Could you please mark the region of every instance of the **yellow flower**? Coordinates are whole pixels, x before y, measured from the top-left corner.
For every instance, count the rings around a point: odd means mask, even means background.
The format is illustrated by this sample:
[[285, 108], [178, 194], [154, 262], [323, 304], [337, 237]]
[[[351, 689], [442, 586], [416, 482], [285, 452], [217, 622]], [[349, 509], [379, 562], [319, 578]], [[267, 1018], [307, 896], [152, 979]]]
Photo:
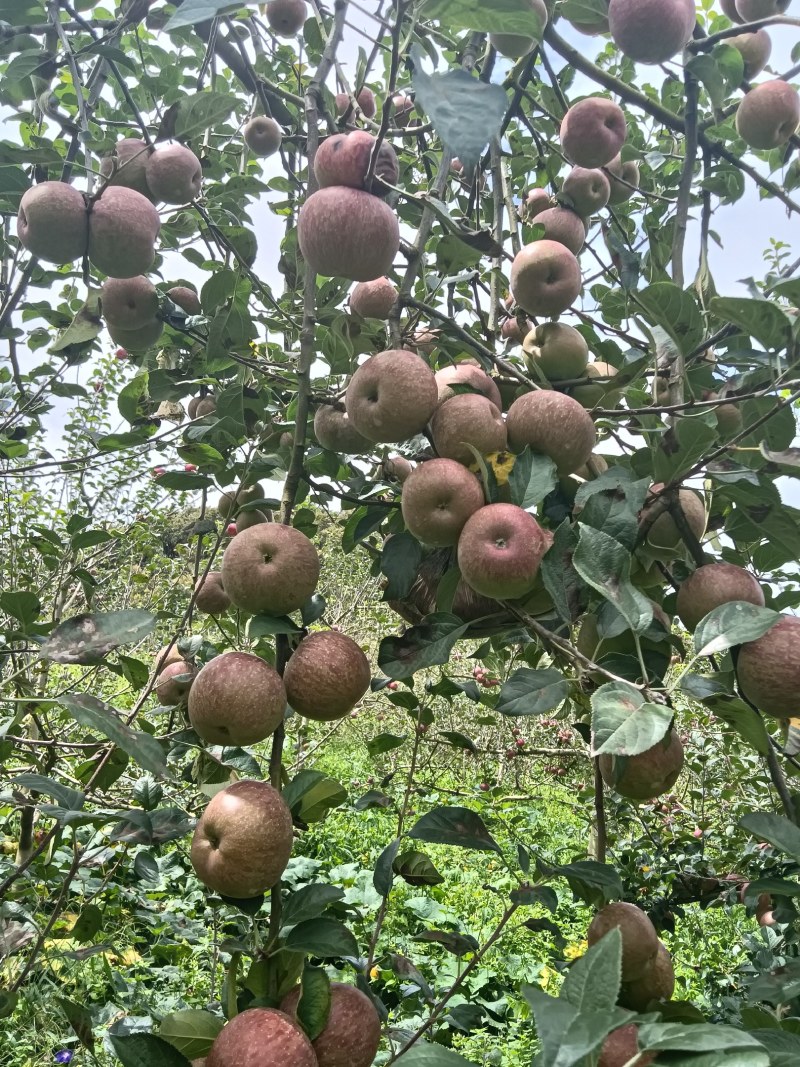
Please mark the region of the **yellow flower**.
[[587, 951], [588, 945], [586, 941], [567, 946], [564, 952], [564, 958], [569, 960], [571, 959], [575, 959], [583, 955]]
[[380, 976], [381, 972], [380, 969], [377, 965], [372, 967], [369, 975], [372, 980], [377, 980]]

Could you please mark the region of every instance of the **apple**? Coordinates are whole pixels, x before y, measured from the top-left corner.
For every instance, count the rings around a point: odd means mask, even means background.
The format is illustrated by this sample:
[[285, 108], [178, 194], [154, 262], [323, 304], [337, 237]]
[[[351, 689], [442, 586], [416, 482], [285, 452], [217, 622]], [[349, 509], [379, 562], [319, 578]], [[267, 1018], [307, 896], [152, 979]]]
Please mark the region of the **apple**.
[[549, 546], [549, 540], [535, 519], [527, 512], [513, 504], [498, 503], [485, 506], [472, 514], [462, 530], [457, 547], [458, 565], [464, 582], [477, 593], [492, 599], [517, 599], [527, 594], [533, 589], [542, 559]]
[[538, 390], [523, 395], [511, 405], [507, 418], [508, 437], [511, 448], [518, 453], [527, 447], [552, 459], [561, 475], [570, 474], [586, 463], [596, 443], [596, 433], [593, 421], [585, 409], [573, 398], [551, 390]]
[[438, 389], [433, 373], [425, 362], [413, 352], [401, 349], [394, 349], [378, 353], [357, 369], [347, 388], [345, 403], [350, 422], [362, 436], [373, 442], [400, 442], [422, 432], [438, 405]]
[[645, 912], [633, 904], [625, 902], [615, 902], [605, 906], [593, 918], [587, 932], [587, 941], [590, 948], [614, 928], [619, 930], [622, 942], [622, 978], [625, 982], [637, 980], [652, 964], [658, 952], [660, 943], [654, 926]]
[[734, 601], [743, 601], [759, 606], [765, 606], [764, 592], [758, 581], [751, 573], [740, 567], [726, 562], [717, 562], [698, 567], [679, 587], [676, 602], [676, 611], [687, 630], [693, 631], [704, 617], [717, 606]]
[[658, 64], [666, 61], [681, 51], [691, 39], [696, 21], [695, 0], [610, 0], [608, 10], [609, 25], [612, 38], [622, 53], [637, 62], [648, 64]]
[[574, 167], [567, 176], [562, 186], [561, 193], [568, 198], [574, 211], [583, 218], [589, 217], [607, 205], [611, 192], [609, 179], [602, 169], [594, 168]]
[[462, 393], [452, 397], [437, 407], [430, 424], [430, 431], [437, 454], [441, 457], [455, 460], [468, 466], [475, 462], [474, 448], [481, 456], [505, 451], [507, 447], [506, 426], [500, 410], [484, 395], [476, 393]]
[[341, 718], [352, 710], [370, 686], [371, 671], [368, 659], [359, 645], [349, 637], [334, 630], [315, 632], [303, 639], [292, 654], [284, 672], [284, 680], [288, 702], [298, 714], [317, 721], [328, 722]]
[[332, 186], [318, 189], [303, 203], [298, 216], [297, 234], [300, 250], [310, 269], [323, 276], [344, 278], [354, 281], [373, 281], [389, 273], [399, 249], [400, 237], [398, 220], [393, 211], [381, 199], [365, 191], [345, 186]]
[[287, 698], [283, 681], [275, 669], [258, 656], [246, 652], [228, 651], [211, 659], [202, 669], [195, 680], [189, 693], [188, 712], [191, 723], [198, 735], [211, 744], [233, 746], [253, 745], [271, 735], [283, 721], [286, 708]]
[[751, 149], [770, 150], [785, 144], [796, 131], [800, 122], [800, 96], [795, 88], [783, 80], [778, 79], [760, 84], [746, 93], [739, 105], [736, 115], [736, 130]]
[[533, 315], [556, 316], [567, 310], [579, 296], [582, 288], [580, 267], [574, 254], [561, 243], [549, 240], [541, 240], [525, 246], [517, 254], [512, 264], [510, 283], [514, 299], [526, 311]]
[[315, 591], [320, 573], [320, 557], [311, 541], [298, 529], [277, 523], [262, 523], [240, 531], [227, 546], [223, 555], [221, 569], [223, 585], [234, 605], [249, 613], [281, 616], [299, 609]]
[[[381, 1036], [381, 1022], [374, 1005], [368, 996], [353, 985], [333, 982], [330, 987], [330, 1008], [327, 1021], [322, 1031], [312, 1042], [318, 1067], [371, 1067], [379, 1047]], [[296, 987], [281, 1001], [281, 1010], [295, 1019], [301, 995], [301, 987]], [[294, 1060], [285, 1066], [294, 1067]]]
[[573, 163], [586, 168], [602, 167], [611, 162], [619, 152], [627, 137], [627, 124], [621, 108], [610, 99], [599, 97], [590, 97], [582, 100], [571, 107], [562, 121], [560, 132], [562, 147], [568, 159]]
[[417, 466], [404, 482], [401, 500], [402, 515], [407, 528], [421, 543], [436, 547], [450, 547], [457, 543], [464, 525], [471, 515], [484, 505], [484, 493], [478, 478], [461, 464], [451, 459], [441, 458], [430, 460]]

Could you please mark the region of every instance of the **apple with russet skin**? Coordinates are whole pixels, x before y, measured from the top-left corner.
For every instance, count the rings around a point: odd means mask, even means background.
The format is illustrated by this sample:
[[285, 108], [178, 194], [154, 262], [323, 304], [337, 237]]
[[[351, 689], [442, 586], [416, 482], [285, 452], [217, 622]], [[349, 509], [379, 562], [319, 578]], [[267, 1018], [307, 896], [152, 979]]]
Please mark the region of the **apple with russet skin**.
[[456, 545], [465, 524], [472, 514], [484, 506], [484, 493], [478, 478], [463, 465], [451, 459], [439, 458], [419, 464], [404, 482], [401, 500], [402, 515], [407, 528], [421, 543], [436, 547], [448, 547]]
[[[355, 95], [355, 99], [360, 110], [367, 119], [371, 119], [375, 117], [377, 110], [377, 104], [375, 96], [372, 90], [368, 86], [363, 86]], [[343, 116], [351, 109], [352, 105], [350, 97], [346, 92], [336, 94], [335, 99], [336, 106], [339, 116]]]
[[289, 704], [299, 714], [316, 721], [329, 722], [341, 718], [350, 712], [367, 691], [371, 680], [371, 671], [368, 659], [359, 645], [348, 636], [335, 630], [316, 631], [302, 640], [291, 656], [284, 672], [284, 681]]
[[537, 24], [535, 34], [530, 36], [506, 33], [494, 33], [489, 35], [490, 44], [503, 56], [517, 60], [530, 53], [536, 45], [540, 41], [548, 22], [548, 12], [544, 0], [527, 0], [527, 6], [529, 6]]
[[166, 706], [176, 706], [186, 703], [193, 682], [198, 673], [197, 667], [190, 663], [182, 660], [170, 663], [163, 668], [156, 679], [155, 691], [159, 704]]
[[159, 215], [151, 201], [133, 189], [119, 186], [107, 186], [93, 203], [89, 216], [88, 257], [93, 266], [111, 278], [130, 278], [148, 273], [155, 256], [155, 242], [161, 229]]
[[541, 240], [523, 247], [512, 262], [510, 285], [515, 300], [524, 310], [533, 315], [552, 316], [560, 315], [572, 305], [580, 294], [582, 287], [580, 267], [575, 255], [561, 243], [549, 240]]
[[221, 572], [224, 587], [234, 605], [249, 613], [281, 616], [300, 609], [315, 591], [320, 574], [320, 557], [312, 542], [300, 530], [278, 523], [262, 523], [239, 532], [226, 548], [222, 560]]
[[146, 163], [146, 177], [148, 186], [155, 199], [170, 204], [183, 204], [191, 202], [200, 195], [202, 180], [202, 169], [200, 161], [194, 153], [183, 145], [177, 143], [159, 149], [149, 156]]
[[266, 18], [271, 30], [279, 36], [288, 38], [296, 36], [303, 28], [308, 14], [306, 0], [268, 0], [265, 10]]
[[574, 211], [568, 208], [560, 206], [548, 208], [537, 215], [535, 219], [535, 224], [544, 226], [544, 239], [562, 244], [577, 256], [584, 244], [586, 236], [586, 227], [581, 217]]
[[628, 1024], [611, 1032], [605, 1040], [602, 1047], [597, 1067], [626, 1067], [631, 1063], [635, 1063], [635, 1067], [650, 1067], [655, 1061], [652, 1053], [640, 1053], [637, 1036], [639, 1028], [633, 1024]]
[[317, 410], [314, 417], [314, 433], [321, 447], [336, 453], [353, 454], [367, 454], [373, 450], [373, 444], [360, 434], [351, 423], [346, 411], [330, 405], [321, 405]]
[[150, 199], [155, 199], [147, 183], [146, 170], [147, 161], [155, 149], [139, 139], [127, 138], [117, 142], [112, 153], [100, 160], [100, 174], [109, 184], [131, 188]]
[[562, 121], [560, 132], [561, 143], [565, 154], [572, 163], [585, 168], [595, 168], [604, 166], [611, 162], [619, 152], [627, 137], [627, 124], [621, 108], [610, 99], [599, 97], [590, 97], [582, 100], [571, 107]]
[[233, 783], [216, 794], [207, 806], [195, 828], [190, 855], [192, 865], [199, 879], [206, 887], [223, 896], [235, 899], [251, 899], [271, 888], [280, 880], [290, 858], [293, 841], [293, 830], [291, 813], [280, 793], [264, 781], [242, 780]]
[[253, 745], [271, 735], [283, 721], [287, 700], [284, 683], [275, 669], [259, 657], [249, 653], [230, 651], [215, 657], [206, 664], [196, 678], [189, 693], [188, 712], [191, 723], [198, 735], [211, 744], [237, 746]]
[[627, 202], [638, 191], [640, 180], [640, 172], [638, 162], [630, 160], [623, 163], [619, 154], [604, 168], [609, 179], [610, 189], [609, 204], [613, 206]]
[[435, 372], [435, 378], [438, 390], [439, 403], [441, 404], [457, 395], [452, 386], [459, 385], [469, 386], [489, 399], [498, 409], [502, 410], [502, 400], [500, 392], [494, 380], [475, 362], [463, 361], [452, 365], [444, 367]]
[[256, 116], [247, 122], [243, 129], [242, 133], [245, 143], [252, 154], [259, 157], [268, 157], [279, 151], [282, 142], [283, 132], [279, 124], [271, 116]]
[[[651, 555], [667, 561], [681, 555], [685, 550], [682, 534], [669, 511], [663, 510], [648, 529], [646, 536], [646, 543]], [[704, 503], [699, 494], [692, 490], [681, 488], [678, 493], [677, 501], [689, 528], [698, 540], [703, 536], [706, 526], [706, 515]], [[640, 516], [640, 523], [645, 523], [663, 488], [663, 483], [654, 483], [650, 489], [647, 500]]]
[[231, 608], [231, 602], [222, 584], [221, 571], [209, 571], [205, 578], [199, 578], [195, 588], [195, 605], [199, 610], [209, 614], [216, 615], [224, 614]]
[[100, 295], [102, 313], [108, 323], [123, 330], [137, 330], [155, 321], [159, 308], [159, 294], [155, 287], [146, 277], [141, 275], [126, 279], [109, 278], [102, 284]]
[[385, 196], [390, 191], [381, 183], [386, 182], [396, 186], [399, 176], [399, 162], [394, 148], [386, 141], [381, 142], [378, 152], [372, 180], [369, 186], [365, 185], [371, 157], [378, 142], [373, 135], [365, 131], [356, 130], [346, 134], [336, 134], [325, 139], [317, 151], [314, 162], [314, 172], [320, 188], [343, 186], [366, 191], [379, 196]]
[[587, 941], [590, 948], [614, 928], [619, 930], [622, 942], [622, 955], [621, 972], [623, 981], [633, 981], [639, 978], [653, 962], [658, 952], [660, 942], [652, 922], [642, 909], [633, 904], [625, 902], [614, 902], [603, 907], [592, 920], [587, 932]]
[[393, 349], [376, 354], [359, 367], [351, 379], [346, 392], [345, 403], [350, 422], [362, 436], [375, 443], [401, 442], [422, 432], [436, 409], [438, 402], [438, 389], [434, 375], [426, 363], [415, 353], [402, 349]]
[[562, 186], [562, 194], [570, 199], [574, 211], [583, 218], [589, 217], [607, 205], [610, 197], [610, 184], [609, 179], [602, 169], [594, 168], [574, 167], [567, 176]]
[[382, 200], [368, 192], [345, 186], [332, 186], [318, 189], [302, 205], [298, 218], [298, 240], [301, 252], [310, 269], [323, 276], [344, 278], [354, 281], [372, 281], [388, 274], [391, 270], [400, 245], [399, 225], [396, 215]]
[[372, 318], [382, 320], [386, 320], [395, 304], [398, 293], [397, 287], [387, 278], [383, 277], [372, 281], [358, 283], [350, 295], [350, 309], [363, 318]]
[[539, 370], [549, 382], [569, 380], [583, 376], [588, 365], [589, 353], [588, 345], [584, 337], [577, 329], [564, 323], [556, 322], [541, 323], [523, 339], [523, 350], [529, 370], [534, 374]]
[[762, 713], [780, 718], [790, 718], [797, 714], [800, 688], [800, 617], [789, 615], [780, 615], [773, 626], [759, 639], [740, 645], [736, 668], [739, 691]]
[[506, 426], [500, 410], [484, 395], [477, 393], [457, 394], [438, 406], [430, 422], [430, 431], [437, 454], [441, 457], [455, 460], [468, 466], [475, 462], [474, 448], [481, 455], [505, 451], [507, 447], [507, 437]]
[[512, 404], [507, 417], [508, 438], [511, 448], [518, 453], [527, 447], [552, 459], [561, 475], [570, 474], [586, 463], [596, 443], [596, 429], [588, 412], [572, 397], [550, 390], [539, 390], [522, 395]]
[[21, 198], [16, 223], [17, 236], [21, 244], [34, 256], [47, 262], [58, 264], [68, 264], [81, 257], [86, 253], [89, 236], [89, 227], [86, 201], [80, 191], [64, 182], [48, 181], [34, 186], [26, 191]]
[[673, 995], [675, 984], [675, 977], [671, 957], [665, 946], [659, 941], [656, 955], [644, 970], [636, 979], [629, 982], [623, 982], [618, 999], [620, 1005], [634, 1011], [645, 1012], [651, 1001], [669, 1001]]
[[647, 64], [660, 64], [681, 52], [691, 39], [696, 21], [695, 0], [610, 0], [608, 10], [609, 26], [612, 38], [622, 53], [636, 62]]
[[529, 191], [521, 207], [521, 213], [523, 220], [530, 222], [534, 222], [537, 215], [554, 205], [551, 195], [544, 189], [540, 188], [534, 188]]
[[743, 601], [763, 607], [765, 603], [764, 591], [755, 576], [743, 568], [727, 562], [716, 562], [700, 566], [679, 586], [676, 601], [676, 611], [686, 628], [692, 632], [709, 612], [723, 604], [735, 601]]
[[175, 286], [167, 290], [166, 294], [172, 301], [188, 315], [192, 316], [201, 314], [202, 310], [199, 298], [195, 290], [187, 286]]
[[648, 802], [670, 791], [678, 780], [684, 764], [684, 749], [677, 732], [673, 728], [666, 738], [642, 753], [625, 757], [621, 772], [617, 773], [613, 756], [606, 754], [599, 755], [599, 769], [604, 782], [619, 795], [636, 802]]
[[796, 131], [800, 122], [800, 96], [795, 88], [783, 80], [777, 79], [759, 85], [747, 92], [739, 105], [736, 115], [736, 130], [750, 148], [758, 150], [770, 150], [785, 144]]
[[391, 98], [394, 106], [393, 120], [395, 125], [398, 129], [404, 129], [408, 127], [413, 117], [415, 106], [415, 102], [408, 96], [404, 94], [397, 94]]
[[790, 5], [791, 0], [735, 0], [735, 6], [741, 21], [745, 23], [753, 22], [762, 19], [784, 14]]
[[513, 504], [498, 503], [487, 505], [475, 512], [467, 521], [459, 538], [457, 550], [458, 565], [464, 582], [477, 593], [492, 599], [517, 599], [531, 592], [534, 586], [541, 561], [549, 546], [550, 542], [536, 520], [527, 512]]
[[755, 32], [742, 34], [724, 39], [725, 43], [737, 48], [742, 56], [744, 64], [744, 76], [747, 80], [751, 80], [764, 70], [769, 60], [772, 49], [772, 43], [769, 35], [764, 29], [760, 29]]
[[[330, 1008], [327, 1021], [323, 1029], [312, 1043], [318, 1067], [371, 1067], [379, 1047], [381, 1036], [381, 1022], [373, 1003], [367, 995], [353, 985], [334, 982], [330, 986]], [[282, 1001], [280, 1006], [291, 1018], [295, 1018], [301, 995], [301, 987], [296, 987]], [[288, 1067], [294, 1067], [293, 1060]]]

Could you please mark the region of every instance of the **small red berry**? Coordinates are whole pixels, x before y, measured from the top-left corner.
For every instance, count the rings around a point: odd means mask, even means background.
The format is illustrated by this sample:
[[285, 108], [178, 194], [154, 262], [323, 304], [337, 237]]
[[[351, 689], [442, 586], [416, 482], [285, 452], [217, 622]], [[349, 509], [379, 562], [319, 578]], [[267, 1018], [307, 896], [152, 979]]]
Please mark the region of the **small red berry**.
[[129, 354], [126, 349], [122, 347], [118, 347], [114, 353], [115, 357], [119, 360], [126, 360], [129, 358]]
[[238, 530], [236, 523], [233, 522], [228, 524], [224, 533], [231, 538], [237, 534]]
[[191, 473], [198, 471], [198, 466], [187, 462], [184, 466], [184, 471]]
[[152, 478], [158, 478], [165, 474], [166, 472], [165, 468], [161, 467], [155, 467], [152, 472]]
[[516, 739], [516, 743], [518, 747], [524, 747], [526, 743], [525, 739], [521, 737], [517, 737]]
[[485, 782], [482, 782], [479, 787], [481, 791], [488, 791], [490, 788], [489, 784]]
[[387, 683], [386, 688], [393, 691], [397, 690], [399, 687], [399, 683], [396, 681], [391, 681]]

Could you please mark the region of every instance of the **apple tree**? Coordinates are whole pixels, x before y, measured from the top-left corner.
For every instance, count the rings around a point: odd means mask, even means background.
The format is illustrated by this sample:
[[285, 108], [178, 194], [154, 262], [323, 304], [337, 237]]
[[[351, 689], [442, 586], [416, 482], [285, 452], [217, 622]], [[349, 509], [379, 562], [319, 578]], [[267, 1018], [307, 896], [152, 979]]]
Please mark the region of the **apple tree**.
[[[0, 0], [0, 243], [0, 465], [4, 490], [0, 752], [0, 1015], [10, 1027], [3, 1062], [33, 1064], [22, 1019], [37, 1000], [65, 1035], [58, 1061], [156, 1067], [362, 1067], [534, 1063], [543, 1067], [786, 1065], [800, 1059], [798, 921], [800, 648], [796, 426], [800, 284], [790, 236], [797, 222], [800, 24], [783, 0], [572, 0], [272, 0], [262, 5], [221, 0], [123, 0], [118, 10], [84, 0]], [[741, 903], [760, 920], [744, 979], [719, 1010], [690, 1002], [665, 941], [695, 910]], [[542, 731], [553, 725], [571, 746], [569, 772], [580, 833], [566, 852], [531, 831], [531, 769], [564, 759]], [[492, 923], [428, 908], [429, 925], [398, 946], [404, 890], [440, 886], [439, 856], [472, 872], [492, 904]], [[326, 744], [352, 730], [360, 707], [404, 731], [370, 730], [368, 755], [387, 772], [356, 800], [321, 766]], [[196, 982], [175, 1004], [128, 981], [109, 941], [127, 924]], [[556, 978], [501, 987], [498, 960], [527, 931]], [[110, 991], [102, 1004], [60, 995], [53, 976], [101, 957]], [[345, 807], [356, 868], [346, 889], [325, 873], [344, 860], [330, 826]], [[673, 832], [682, 780], [701, 797], [694, 835]], [[356, 626], [363, 599], [370, 599], [369, 633]], [[723, 987], [723, 967], [708, 965], [707, 985]], [[712, 871], [703, 840], [720, 830]], [[579, 949], [568, 954], [565, 931], [579, 925]]]

